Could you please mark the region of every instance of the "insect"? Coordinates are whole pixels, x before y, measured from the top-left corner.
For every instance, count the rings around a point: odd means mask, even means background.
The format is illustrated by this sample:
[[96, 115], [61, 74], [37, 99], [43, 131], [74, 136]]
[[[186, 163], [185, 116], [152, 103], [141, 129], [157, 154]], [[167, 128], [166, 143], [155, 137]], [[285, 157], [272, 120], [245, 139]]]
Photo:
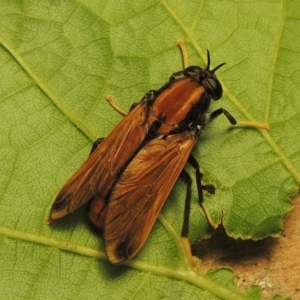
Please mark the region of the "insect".
[[140, 250], [146, 241], [155, 222], [168, 196], [179, 177], [185, 181], [187, 188], [182, 233], [183, 239], [187, 239], [188, 235], [192, 180], [189, 174], [184, 169], [186, 162], [190, 163], [195, 170], [199, 201], [207, 215], [209, 221], [213, 223], [203, 203], [203, 191], [206, 187], [201, 184], [201, 176], [199, 164], [190, 154], [196, 144], [206, 124], [222, 114], [226, 116], [230, 123], [234, 125], [238, 123], [229, 112], [222, 108], [209, 113], [211, 101], [220, 99], [222, 95], [222, 87], [214, 72], [224, 65], [224, 62], [210, 71], [210, 56], [207, 50], [207, 68], [196, 66], [187, 66], [187, 57], [185, 48], [183, 43], [179, 42], [183, 54], [185, 65], [184, 69], [171, 75], [169, 82], [157, 90], [150, 90], [129, 112], [112, 131], [107, 137], [98, 140], [94, 143], [90, 156], [60, 190], [52, 206], [49, 218], [50, 223], [73, 212], [78, 208], [86, 203], [90, 202], [89, 218], [95, 226], [103, 230], [106, 253], [110, 262], [114, 264], [120, 264], [134, 257]]

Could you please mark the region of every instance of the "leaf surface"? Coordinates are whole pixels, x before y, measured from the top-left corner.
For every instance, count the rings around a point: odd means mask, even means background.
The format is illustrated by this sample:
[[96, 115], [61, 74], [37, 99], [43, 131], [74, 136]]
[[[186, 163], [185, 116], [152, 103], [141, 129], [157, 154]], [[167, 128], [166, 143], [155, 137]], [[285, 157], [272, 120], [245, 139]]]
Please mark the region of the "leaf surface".
[[[232, 282], [232, 273], [227, 269], [212, 270], [206, 274], [195, 274], [185, 268], [180, 236], [185, 190], [184, 184], [180, 181], [174, 189], [148, 241], [138, 257], [125, 266], [114, 267], [105, 262], [103, 242], [98, 232], [91, 230], [83, 208], [50, 227], [45, 224], [52, 203], [59, 188], [87, 157], [93, 141], [99, 137], [106, 136], [122, 117], [103, 99], [112, 93], [122, 107], [129, 109], [132, 103], [139, 101], [148, 90], [160, 88], [174, 71], [182, 70], [182, 59], [174, 41], [180, 38], [186, 41], [191, 65], [206, 66], [206, 49], [210, 49], [212, 66], [227, 62], [217, 73], [224, 87], [223, 99], [212, 105], [212, 109], [224, 107], [239, 120], [251, 120], [270, 124], [270, 132], [249, 128], [233, 128], [223, 116], [208, 125], [194, 153], [202, 168], [205, 182], [215, 185], [217, 192], [213, 196], [205, 195], [206, 203], [215, 221], [223, 224], [228, 236], [257, 239], [281, 234], [283, 227], [283, 218], [292, 208], [288, 197], [296, 192], [300, 182], [299, 165], [299, 120], [300, 59], [298, 37], [300, 7], [298, 2], [272, 1], [268, 2], [174, 1], [104, 1], [23, 1], [3, 0], [0, 5], [0, 66], [1, 72], [0, 87], [0, 225], [1, 281], [0, 298], [61, 299], [163, 298], [194, 299], [259, 299], [261, 292], [254, 288], [241, 293]], [[198, 206], [196, 190], [194, 185], [190, 241], [208, 236], [211, 232], [202, 211]]]

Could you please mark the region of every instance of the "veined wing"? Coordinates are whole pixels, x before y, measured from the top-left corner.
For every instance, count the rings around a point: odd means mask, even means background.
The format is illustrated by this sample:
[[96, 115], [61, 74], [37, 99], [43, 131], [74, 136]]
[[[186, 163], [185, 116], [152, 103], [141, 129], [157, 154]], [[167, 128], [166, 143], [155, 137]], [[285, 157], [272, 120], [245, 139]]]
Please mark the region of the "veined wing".
[[187, 161], [189, 155], [197, 141], [197, 135], [192, 132], [182, 133], [168, 136], [164, 139], [155, 139], [146, 144], [133, 159], [122, 174], [114, 187], [108, 203], [104, 228], [104, 235], [107, 255], [110, 261], [116, 264], [121, 263], [133, 257], [141, 248], [144, 244], [162, 207], [165, 202]]
[[147, 132], [146, 121], [148, 113], [148, 106], [147, 101], [143, 100], [136, 105], [100, 144], [88, 158], [85, 162], [64, 185], [58, 194], [53, 204], [49, 218], [49, 222], [62, 217], [72, 212], [90, 200], [96, 195], [105, 195], [111, 186], [120, 170], [138, 148], [143, 140]]

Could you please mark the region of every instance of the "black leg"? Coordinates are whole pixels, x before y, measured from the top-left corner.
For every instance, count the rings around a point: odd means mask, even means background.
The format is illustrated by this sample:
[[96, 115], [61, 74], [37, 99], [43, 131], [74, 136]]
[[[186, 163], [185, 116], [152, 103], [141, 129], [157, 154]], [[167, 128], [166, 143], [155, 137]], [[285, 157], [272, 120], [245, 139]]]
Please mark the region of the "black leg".
[[235, 125], [252, 127], [260, 129], [264, 129], [269, 130], [270, 128], [269, 124], [265, 123], [260, 123], [253, 121], [236, 121], [236, 120], [228, 111], [223, 108], [219, 108], [213, 112], [208, 116], [208, 122], [211, 121], [217, 117], [222, 114], [224, 114], [232, 125]]
[[214, 119], [222, 114], [224, 114], [232, 125], [236, 125], [237, 123], [236, 119], [226, 110], [224, 108], [220, 108], [216, 110], [211, 113], [209, 117], [209, 121], [215, 120]]
[[184, 217], [182, 230], [181, 235], [183, 237], [188, 237], [189, 227], [190, 212], [191, 202], [191, 188], [192, 180], [189, 174], [183, 169], [181, 172], [180, 176], [182, 179], [187, 185], [186, 196], [184, 212]]
[[209, 185], [202, 185], [202, 190], [204, 190], [208, 192], [208, 193], [212, 195], [212, 194], [216, 194], [215, 193], [216, 188], [211, 184], [207, 184]]
[[199, 203], [203, 210], [205, 214], [208, 221], [212, 228], [216, 229], [218, 226], [213, 220], [204, 202], [203, 190], [207, 190], [210, 194], [214, 194], [215, 192], [215, 187], [212, 185], [202, 185], [202, 182], [201, 182], [203, 175], [200, 171], [200, 166], [196, 159], [192, 156], [190, 155], [188, 159], [189, 164], [195, 169], [196, 175], [196, 181], [198, 193]]
[[104, 139], [104, 136], [103, 138], [99, 138], [94, 142], [91, 150], [89, 155], [91, 155], [101, 143]]
[[190, 212], [191, 202], [191, 188], [192, 180], [189, 174], [183, 169], [181, 172], [180, 176], [187, 185], [186, 197], [185, 204], [184, 213], [184, 217], [181, 235], [181, 239], [184, 250], [186, 254], [186, 259], [185, 259], [189, 266], [189, 268], [193, 269], [196, 267], [192, 256], [191, 247], [188, 239], [189, 227]]
[[190, 155], [188, 159], [188, 163], [195, 169], [196, 175], [196, 185], [197, 183], [198, 196], [200, 205], [202, 205], [203, 201], [204, 201], [203, 192], [202, 179], [203, 175], [200, 171], [200, 166], [196, 159], [192, 156]]

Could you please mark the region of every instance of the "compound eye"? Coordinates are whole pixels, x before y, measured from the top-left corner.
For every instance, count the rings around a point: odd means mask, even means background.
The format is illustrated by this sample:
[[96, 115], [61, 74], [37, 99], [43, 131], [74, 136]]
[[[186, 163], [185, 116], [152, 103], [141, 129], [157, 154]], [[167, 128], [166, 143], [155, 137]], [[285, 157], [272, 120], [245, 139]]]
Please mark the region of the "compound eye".
[[217, 78], [213, 77], [209, 77], [202, 83], [206, 90], [213, 100], [217, 100], [221, 98], [222, 96], [223, 90], [221, 84]]

